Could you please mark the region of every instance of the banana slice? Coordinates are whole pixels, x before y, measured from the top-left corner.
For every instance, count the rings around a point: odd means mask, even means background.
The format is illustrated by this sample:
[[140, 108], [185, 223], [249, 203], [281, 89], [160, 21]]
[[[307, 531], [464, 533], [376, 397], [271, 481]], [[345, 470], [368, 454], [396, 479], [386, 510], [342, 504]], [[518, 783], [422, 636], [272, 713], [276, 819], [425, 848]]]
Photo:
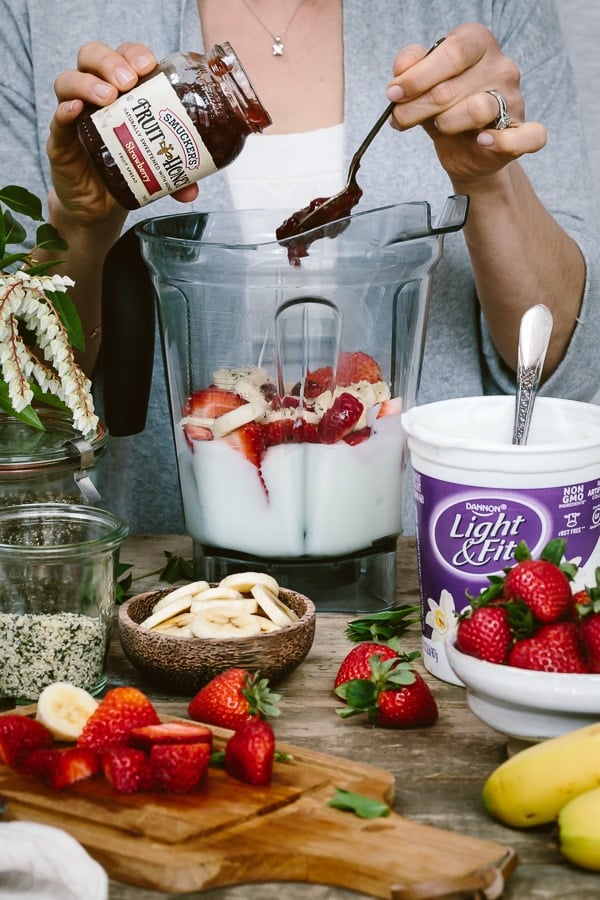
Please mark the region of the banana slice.
[[247, 614], [242, 614], [232, 617], [227, 616], [212, 609], [208, 609], [196, 614], [191, 626], [194, 636], [202, 638], [238, 638], [258, 635], [261, 631], [260, 623], [256, 621], [259, 617]]
[[269, 590], [262, 584], [255, 584], [251, 591], [259, 606], [268, 618], [274, 623], [283, 627], [288, 625], [292, 622], [297, 620], [298, 617]]
[[242, 614], [253, 614], [257, 612], [258, 605], [256, 599], [252, 597], [245, 597], [238, 593], [238, 596], [230, 599], [216, 598], [206, 600], [200, 599], [192, 601], [191, 612], [194, 614], [205, 610], [212, 609], [229, 617]]
[[240, 591], [233, 588], [225, 587], [218, 585], [201, 592], [193, 597], [193, 604], [203, 604], [212, 601], [225, 601], [243, 599], [243, 595]]
[[153, 608], [153, 613], [168, 605], [175, 600], [188, 596], [192, 597], [211, 587], [207, 581], [196, 581], [183, 586], [172, 591], [167, 594], [158, 601]]
[[254, 572], [233, 573], [223, 578], [218, 584], [222, 587], [226, 587], [235, 589], [241, 593], [250, 593], [255, 585], [262, 585], [272, 593], [277, 596], [279, 592], [279, 585], [275, 578], [266, 573]]
[[212, 426], [213, 434], [215, 438], [220, 438], [230, 433], [240, 427], [251, 422], [263, 414], [267, 404], [258, 400], [253, 400], [220, 415], [214, 422]]
[[191, 598], [189, 594], [172, 601], [170, 604], [163, 605], [160, 609], [153, 611], [153, 613], [140, 623], [140, 627], [144, 629], [149, 630], [175, 616], [183, 612], [188, 612], [191, 608]]
[[57, 740], [72, 741], [77, 739], [88, 719], [98, 706], [98, 702], [93, 696], [83, 689], [67, 682], [54, 682], [43, 689], [39, 696], [37, 703], [36, 718], [49, 729]]

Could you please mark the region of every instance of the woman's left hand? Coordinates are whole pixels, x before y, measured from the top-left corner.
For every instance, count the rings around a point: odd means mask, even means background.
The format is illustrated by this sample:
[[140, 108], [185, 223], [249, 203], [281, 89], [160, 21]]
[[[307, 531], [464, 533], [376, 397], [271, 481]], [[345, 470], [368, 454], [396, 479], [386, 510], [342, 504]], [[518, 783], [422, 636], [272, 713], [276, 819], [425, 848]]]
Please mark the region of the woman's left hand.
[[[426, 51], [421, 46], [411, 45], [399, 52], [394, 64], [394, 77], [388, 88], [388, 98], [396, 102], [393, 117], [393, 126], [403, 131], [420, 123], [433, 139], [439, 160], [455, 186], [465, 190], [471, 181], [493, 174], [524, 154], [537, 152], [545, 145], [547, 137], [543, 124], [525, 121], [525, 102], [520, 90], [520, 72], [514, 62], [503, 54], [494, 35], [487, 27], [472, 23], [459, 25], [425, 58]], [[499, 130], [492, 126], [499, 113], [499, 103], [490, 90], [498, 91], [504, 98], [510, 118], [510, 127]]]

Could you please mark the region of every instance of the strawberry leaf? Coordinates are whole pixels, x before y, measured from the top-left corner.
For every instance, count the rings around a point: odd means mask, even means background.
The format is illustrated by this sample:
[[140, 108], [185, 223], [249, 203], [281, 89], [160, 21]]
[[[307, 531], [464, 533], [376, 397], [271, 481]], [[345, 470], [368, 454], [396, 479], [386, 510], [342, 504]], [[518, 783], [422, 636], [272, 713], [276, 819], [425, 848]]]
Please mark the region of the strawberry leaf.
[[336, 794], [327, 802], [327, 806], [344, 811], [352, 812], [362, 818], [369, 819], [379, 817], [387, 817], [390, 813], [390, 809], [384, 802], [335, 786]]
[[540, 555], [540, 559], [550, 562], [559, 567], [564, 556], [566, 547], [566, 540], [562, 539], [553, 539], [543, 549]]
[[391, 610], [379, 612], [364, 616], [349, 623], [346, 629], [346, 636], [353, 642], [371, 641], [378, 642], [388, 642], [391, 638], [401, 636], [411, 625], [420, 623], [420, 606], [404, 604]]

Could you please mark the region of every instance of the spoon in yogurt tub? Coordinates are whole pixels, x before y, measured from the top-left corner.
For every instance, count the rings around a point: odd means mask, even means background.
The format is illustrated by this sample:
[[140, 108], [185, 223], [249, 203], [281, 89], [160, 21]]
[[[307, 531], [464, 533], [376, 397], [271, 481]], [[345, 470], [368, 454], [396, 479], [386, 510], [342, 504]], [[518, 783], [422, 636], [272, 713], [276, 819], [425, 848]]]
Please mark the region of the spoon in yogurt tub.
[[[307, 248], [311, 241], [322, 235], [317, 234], [309, 240], [301, 238], [308, 232], [347, 218], [362, 196], [363, 192], [357, 181], [357, 174], [363, 155], [383, 125], [388, 121], [396, 103], [392, 100], [377, 120], [352, 157], [349, 167], [345, 186], [340, 192], [328, 198], [315, 198], [304, 208], [295, 212], [276, 229], [276, 237], [278, 241], [290, 240], [288, 247], [288, 258], [292, 264], [299, 265], [300, 258], [308, 255]], [[444, 41], [444, 36], [435, 42], [423, 58], [427, 56]], [[339, 231], [330, 232], [327, 235], [334, 238]], [[346, 227], [341, 223], [340, 231]]]
[[552, 312], [543, 304], [538, 304], [529, 308], [522, 316], [520, 326], [518, 351], [517, 386], [512, 444], [523, 445], [527, 440], [534, 403], [540, 381], [543, 366], [553, 326]]

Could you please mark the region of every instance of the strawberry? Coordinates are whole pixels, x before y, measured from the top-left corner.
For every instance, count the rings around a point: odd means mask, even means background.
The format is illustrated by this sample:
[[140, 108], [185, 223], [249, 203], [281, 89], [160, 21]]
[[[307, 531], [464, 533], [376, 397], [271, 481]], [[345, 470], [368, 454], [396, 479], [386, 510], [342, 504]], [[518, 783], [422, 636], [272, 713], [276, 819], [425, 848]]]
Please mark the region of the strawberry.
[[352, 352], [341, 352], [338, 361], [336, 383], [341, 386], [346, 386], [363, 381], [375, 383], [383, 380], [383, 376], [380, 368], [377, 362], [370, 356], [362, 351], [356, 351]]
[[296, 440], [295, 431], [295, 423], [292, 418], [286, 417], [287, 418], [278, 419], [265, 423], [262, 427], [264, 444], [265, 448], [283, 443], [288, 443]]
[[343, 440], [348, 444], [352, 446], [358, 445], [369, 438], [371, 434], [371, 428], [367, 426], [352, 432], [344, 437]]
[[213, 419], [246, 403], [242, 397], [234, 392], [221, 388], [210, 386], [192, 393], [185, 406], [185, 414], [200, 418]]
[[101, 767], [105, 777], [111, 784], [115, 792], [121, 794], [132, 794], [150, 788], [152, 783], [149, 761], [145, 752], [139, 748], [116, 744], [107, 748], [102, 752], [101, 761]]
[[352, 648], [341, 663], [334, 681], [334, 690], [344, 683], [354, 679], [365, 679], [371, 676], [370, 658], [376, 654], [382, 660], [398, 658], [398, 652], [390, 644], [364, 641]]
[[391, 415], [396, 415], [402, 413], [403, 409], [403, 402], [402, 397], [395, 397], [388, 399], [381, 402], [378, 409], [376, 418], [380, 418]]
[[205, 741], [193, 743], [166, 744], [156, 743], [151, 747], [149, 762], [153, 788], [174, 793], [186, 793], [196, 788], [203, 778], [208, 768], [211, 755], [211, 745]]
[[508, 665], [542, 671], [569, 673], [584, 673], [589, 671], [583, 654], [577, 625], [573, 622], [564, 621], [543, 624], [534, 635], [516, 641], [508, 656]]
[[225, 436], [223, 440], [235, 449], [243, 453], [248, 460], [259, 469], [265, 447], [263, 432], [263, 428], [256, 422], [250, 422], [236, 429]]
[[189, 703], [188, 712], [191, 718], [206, 723], [236, 730], [250, 720], [275, 716], [280, 713], [276, 705], [280, 698], [280, 694], [275, 694], [270, 691], [267, 679], [260, 678], [258, 672], [253, 674], [242, 668], [231, 668], [217, 675], [196, 694]]
[[471, 608], [468, 614], [461, 615], [458, 622], [456, 637], [456, 644], [459, 650], [464, 653], [492, 663], [502, 664], [506, 662], [513, 637], [509, 622], [506, 606], [494, 605], [483, 605], [476, 608]]
[[520, 542], [515, 552], [516, 565], [507, 571], [504, 579], [502, 593], [505, 600], [521, 599], [531, 610], [534, 616], [539, 622], [546, 623], [554, 622], [569, 617], [572, 607], [572, 593], [571, 584], [575, 567], [570, 563], [561, 564], [566, 543], [563, 539], [549, 542], [543, 550], [539, 559], [534, 560], [524, 542]]
[[26, 755], [21, 761], [18, 768], [21, 774], [42, 778], [52, 789], [61, 790], [77, 782], [92, 777], [100, 770], [100, 761], [98, 756], [92, 749], [80, 747], [68, 747], [59, 749], [37, 748]]
[[374, 655], [369, 658], [371, 673], [369, 678], [354, 679], [339, 685], [335, 692], [347, 703], [347, 707], [336, 710], [343, 719], [362, 713], [366, 713], [371, 724], [392, 728], [405, 728], [425, 726], [434, 724], [438, 717], [437, 703], [427, 684], [419, 673], [412, 668], [412, 660], [399, 658], [383, 660]]
[[48, 728], [36, 720], [25, 716], [14, 714], [10, 714], [0, 717], [0, 762], [14, 768], [26, 754], [38, 748], [46, 748], [51, 747], [54, 741], [53, 735]]
[[350, 434], [363, 413], [363, 405], [358, 398], [347, 392], [342, 392], [334, 401], [332, 405], [323, 415], [317, 427], [318, 436], [322, 443], [335, 443]]
[[148, 749], [154, 744], [195, 743], [203, 742], [212, 746], [213, 733], [209, 728], [195, 722], [186, 722], [172, 721], [138, 727], [131, 730], [128, 737], [128, 745]]
[[139, 690], [133, 687], [118, 687], [108, 691], [87, 721], [77, 742], [78, 746], [87, 747], [99, 752], [114, 744], [125, 743], [129, 733], [133, 728], [145, 725], [158, 724], [160, 720], [156, 711], [148, 698]]
[[307, 373], [304, 382], [304, 398], [313, 399], [328, 390], [332, 390], [334, 386], [334, 374], [331, 366], [326, 366]]
[[586, 587], [574, 594], [573, 599], [574, 608], [579, 619], [580, 634], [589, 671], [595, 673], [600, 673], [600, 566], [595, 570], [596, 584], [592, 587]]
[[255, 720], [245, 724], [232, 735], [225, 746], [225, 768], [228, 774], [243, 782], [254, 785], [265, 785], [271, 781], [275, 749], [275, 736], [269, 723], [263, 720]]

